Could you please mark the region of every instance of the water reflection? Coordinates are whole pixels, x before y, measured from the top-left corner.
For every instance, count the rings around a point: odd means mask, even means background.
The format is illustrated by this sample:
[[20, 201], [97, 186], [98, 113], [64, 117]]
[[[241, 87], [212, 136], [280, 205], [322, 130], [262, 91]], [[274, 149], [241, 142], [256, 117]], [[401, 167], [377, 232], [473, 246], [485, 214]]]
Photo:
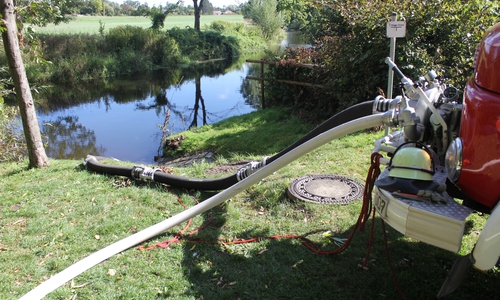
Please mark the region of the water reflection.
[[[260, 101], [255, 83], [245, 81], [246, 75], [254, 70], [243, 58], [236, 62], [224, 61], [192, 65], [186, 68], [157, 72], [147, 76], [136, 75], [111, 81], [96, 82], [92, 84], [52, 88], [42, 95], [49, 100], [38, 102], [47, 104], [37, 107], [43, 135], [47, 144], [47, 152], [50, 157], [81, 159], [90, 154], [115, 157], [122, 160], [147, 163], [152, 163], [156, 155], [161, 154], [161, 142], [166, 133], [177, 133], [193, 127], [214, 123], [229, 117], [244, 114], [258, 109]], [[167, 119], [168, 127], [163, 128]]]
[[[55, 158], [65, 158], [82, 159], [88, 154], [114, 157], [123, 160], [147, 163], [153, 163], [155, 156], [161, 154], [161, 144], [166, 135], [180, 132], [196, 126], [215, 123], [229, 117], [248, 113], [260, 108], [260, 82], [252, 80], [245, 80], [246, 75], [260, 76], [260, 65], [244, 63], [246, 59], [260, 59], [266, 57], [263, 52], [250, 56], [242, 57], [235, 61], [222, 61], [190, 65], [186, 67], [166, 70], [148, 75], [138, 74], [115, 80], [101, 81], [70, 86], [60, 86], [44, 91], [37, 100], [38, 117], [47, 146], [48, 156]], [[303, 45], [300, 34], [296, 32], [287, 32], [287, 38], [273, 50], [279, 52], [288, 47]]]
[[47, 143], [46, 152], [49, 157], [67, 158], [80, 157], [84, 157], [89, 153], [103, 153], [107, 150], [101, 146], [96, 146], [96, 139], [94, 131], [90, 130], [78, 123], [78, 117], [74, 116], [68, 116], [66, 117], [59, 117], [54, 121], [42, 127], [42, 135], [47, 138]]

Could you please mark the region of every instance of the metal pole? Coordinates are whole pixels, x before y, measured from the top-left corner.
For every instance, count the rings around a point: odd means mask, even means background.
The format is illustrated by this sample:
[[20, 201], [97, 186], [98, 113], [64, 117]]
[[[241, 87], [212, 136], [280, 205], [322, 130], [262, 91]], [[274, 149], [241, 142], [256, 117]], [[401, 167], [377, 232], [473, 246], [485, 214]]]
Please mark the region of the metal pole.
[[[392, 99], [394, 73], [391, 67], [389, 65], [388, 80], [387, 95], [386, 99]], [[389, 56], [393, 62], [394, 60], [395, 62], [395, 53], [396, 41], [396, 37], [391, 37], [390, 40], [390, 52]], [[397, 21], [397, 13], [393, 11], [392, 16], [392, 21]]]

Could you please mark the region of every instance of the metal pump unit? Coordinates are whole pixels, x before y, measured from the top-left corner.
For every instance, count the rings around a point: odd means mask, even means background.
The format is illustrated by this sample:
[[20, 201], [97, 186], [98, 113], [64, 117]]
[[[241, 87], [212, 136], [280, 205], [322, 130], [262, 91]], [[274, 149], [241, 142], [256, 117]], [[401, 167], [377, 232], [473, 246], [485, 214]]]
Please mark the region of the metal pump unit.
[[402, 95], [392, 99], [377, 98], [374, 104], [375, 112], [386, 110], [385, 125], [391, 128], [398, 126], [402, 127], [400, 131], [392, 132], [375, 142], [374, 151], [387, 153], [393, 157], [385, 163], [389, 165], [375, 183], [374, 196], [374, 205], [381, 217], [391, 226], [405, 235], [450, 251], [457, 252], [460, 248], [466, 219], [472, 210], [456, 202], [447, 191], [447, 174], [444, 166], [440, 163], [445, 158], [448, 142], [458, 135], [460, 114], [462, 106], [457, 100], [458, 91], [453, 86], [448, 86], [432, 71], [415, 83], [406, 77], [388, 57], [387, 62], [401, 78], [402, 87]]

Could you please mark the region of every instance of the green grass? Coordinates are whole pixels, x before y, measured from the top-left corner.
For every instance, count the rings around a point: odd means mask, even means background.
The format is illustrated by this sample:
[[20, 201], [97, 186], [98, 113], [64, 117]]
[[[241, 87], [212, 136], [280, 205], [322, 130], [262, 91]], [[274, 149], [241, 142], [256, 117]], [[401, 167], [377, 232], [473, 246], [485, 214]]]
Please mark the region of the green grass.
[[[313, 254], [297, 240], [281, 239], [238, 245], [222, 245], [182, 243], [172, 245], [169, 249], [156, 248], [148, 251], [139, 251], [134, 247], [115, 256], [92, 268], [49, 295], [46, 299], [67, 299], [74, 295], [81, 299], [400, 299], [386, 261], [381, 228], [377, 217], [374, 242], [367, 271], [356, 267], [365, 257], [370, 230], [357, 234], [347, 251], [335, 256]], [[0, 299], [16, 299], [48, 278], [95, 251], [180, 212], [184, 209], [177, 201], [178, 195], [187, 206], [195, 205], [192, 197], [202, 200], [209, 198], [213, 193], [164, 187], [158, 184], [132, 182], [125, 178], [96, 174], [85, 169], [80, 161], [54, 160], [49, 168], [26, 170], [27, 163], [0, 163], [0, 269]], [[193, 236], [206, 241], [288, 234], [305, 235], [329, 251], [336, 247], [322, 234], [330, 230], [334, 237], [345, 238], [351, 231], [361, 207], [360, 200], [345, 206], [329, 206], [289, 200], [285, 191], [292, 179], [307, 174], [340, 174], [364, 182], [373, 140], [381, 136], [382, 132], [360, 132], [331, 142], [304, 156], [210, 211], [213, 219], [209, 226]], [[217, 153], [230, 149], [217, 163], [262, 156], [263, 149], [274, 152], [273, 144], [280, 139], [286, 127], [297, 138], [310, 128], [293, 118], [283, 118], [290, 113], [271, 110], [248, 115], [186, 133], [190, 150], [218, 146]], [[409, 299], [434, 299], [457, 255], [407, 238], [388, 227], [390, 253], [400, 286]], [[450, 299], [493, 298], [500, 283], [498, 270], [484, 274], [476, 271], [470, 271], [460, 290]], [[486, 218], [475, 214], [469, 218], [461, 254], [470, 252]], [[203, 163], [189, 168], [174, 168], [174, 174], [201, 178], [214, 164]], [[143, 244], [151, 245], [171, 238], [183, 227], [177, 226]], [[209, 221], [208, 213], [195, 217], [188, 232]], [[117, 272], [114, 276], [107, 274], [111, 268]]]
[[268, 109], [255, 112], [240, 116], [227, 119], [215, 124], [198, 127], [186, 132], [180, 133], [186, 137], [181, 146], [177, 151], [168, 153], [178, 155], [193, 152], [200, 149], [210, 149], [216, 152], [220, 156], [231, 158], [239, 155], [250, 156], [259, 159], [267, 155], [271, 155], [280, 151], [307, 133], [313, 127], [309, 124], [306, 124], [296, 117], [291, 117], [293, 113], [290, 108], [281, 108], [277, 109]]
[[[97, 16], [80, 16], [68, 23], [62, 23], [58, 25], [51, 24], [44, 27], [35, 26], [34, 28], [36, 32], [40, 33], [57, 34], [78, 34], [82, 33], [95, 34], [99, 33], [100, 24], [99, 21], [101, 21], [105, 30], [122, 25], [127, 25], [136, 26], [144, 28], [150, 28], [152, 23], [150, 19], [146, 17], [114, 16], [115, 17]], [[164, 24], [166, 29], [177, 27], [183, 28], [187, 26], [194, 27], [194, 16], [177, 16], [173, 15], [167, 17]], [[236, 22], [243, 23], [243, 15], [222, 15], [218, 16], [210, 15], [202, 15], [200, 21], [201, 26], [207, 25], [216, 20], [221, 20], [229, 22]]]

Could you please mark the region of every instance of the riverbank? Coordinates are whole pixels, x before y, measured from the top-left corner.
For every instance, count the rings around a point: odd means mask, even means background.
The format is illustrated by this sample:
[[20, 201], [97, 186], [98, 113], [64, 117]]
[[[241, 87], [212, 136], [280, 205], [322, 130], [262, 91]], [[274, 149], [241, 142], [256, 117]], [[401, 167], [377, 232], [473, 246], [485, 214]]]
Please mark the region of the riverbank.
[[[380, 137], [381, 132], [360, 132], [326, 144], [284, 167], [206, 213], [194, 218], [180, 242], [171, 244], [167, 249], [159, 247], [142, 252], [133, 247], [92, 268], [49, 295], [48, 299], [77, 297], [112, 299], [126, 298], [229, 299], [289, 299], [291, 285], [296, 299], [356, 299], [367, 298], [396, 299], [401, 297], [396, 289], [386, 261], [381, 229], [376, 221], [375, 238], [366, 271], [356, 267], [367, 254], [368, 232], [357, 234], [348, 249], [338, 256], [315, 255], [297, 240], [282, 238], [268, 239], [269, 236], [295, 234], [309, 238], [326, 251], [336, 249], [338, 240], [349, 235], [360, 211], [361, 201], [356, 201], [344, 206], [317, 204], [288, 199], [285, 192], [293, 179], [308, 174], [339, 174], [363, 182], [368, 169], [373, 139]], [[194, 206], [196, 201], [208, 200], [215, 193], [198, 191], [132, 181], [128, 178], [96, 174], [85, 169], [81, 160], [52, 160], [49, 168], [26, 170], [26, 163], [0, 163], [0, 233], [0, 267], [4, 270], [0, 288], [1, 298], [17, 298], [75, 262], [119, 240], [179, 213], [184, 210], [179, 200], [188, 207]], [[272, 146], [286, 134], [300, 138], [308, 128], [276, 111], [272, 122], [261, 115], [264, 110], [252, 114], [252, 122], [244, 116], [186, 133], [186, 149], [205, 151], [209, 145], [216, 146], [219, 154], [213, 163], [202, 162], [186, 168], [171, 167], [164, 170], [176, 175], [194, 178], [213, 178], [229, 175], [210, 171], [218, 166], [243, 160], [259, 159], [279, 150]], [[429, 299], [435, 296], [457, 255], [410, 239], [387, 227], [391, 259], [401, 290], [413, 298]], [[499, 273], [496, 269], [486, 274], [471, 270], [454, 299], [493, 298], [500, 281]], [[470, 228], [464, 237], [461, 255], [470, 252], [486, 217], [473, 214], [467, 223]], [[171, 239], [183, 228], [184, 224], [142, 243], [147, 247]], [[233, 244], [228, 241], [257, 238], [253, 243]], [[110, 162], [114, 164], [132, 166], [134, 162]]]
[[[29, 82], [33, 85], [38, 85], [56, 83], [75, 84], [80, 81], [112, 78], [128, 74], [151, 72], [155, 70], [175, 68], [181, 64], [218, 59], [232, 59], [246, 53], [258, 52], [267, 49], [268, 45], [257, 27], [245, 23], [242, 17], [237, 18], [233, 17], [208, 18], [201, 31], [197, 31], [191, 27], [183, 25], [188, 20], [192, 21], [192, 15], [170, 20], [166, 30], [154, 30], [144, 24], [144, 20], [151, 22], [147, 18], [111, 17], [106, 20], [112, 24], [108, 29], [101, 19], [83, 17], [62, 26], [69, 26], [73, 29], [68, 33], [61, 31], [42, 30], [24, 40], [26, 51], [24, 59]], [[87, 31], [99, 25], [99, 31], [90, 33]], [[0, 60], [5, 59], [4, 50], [0, 48]]]

